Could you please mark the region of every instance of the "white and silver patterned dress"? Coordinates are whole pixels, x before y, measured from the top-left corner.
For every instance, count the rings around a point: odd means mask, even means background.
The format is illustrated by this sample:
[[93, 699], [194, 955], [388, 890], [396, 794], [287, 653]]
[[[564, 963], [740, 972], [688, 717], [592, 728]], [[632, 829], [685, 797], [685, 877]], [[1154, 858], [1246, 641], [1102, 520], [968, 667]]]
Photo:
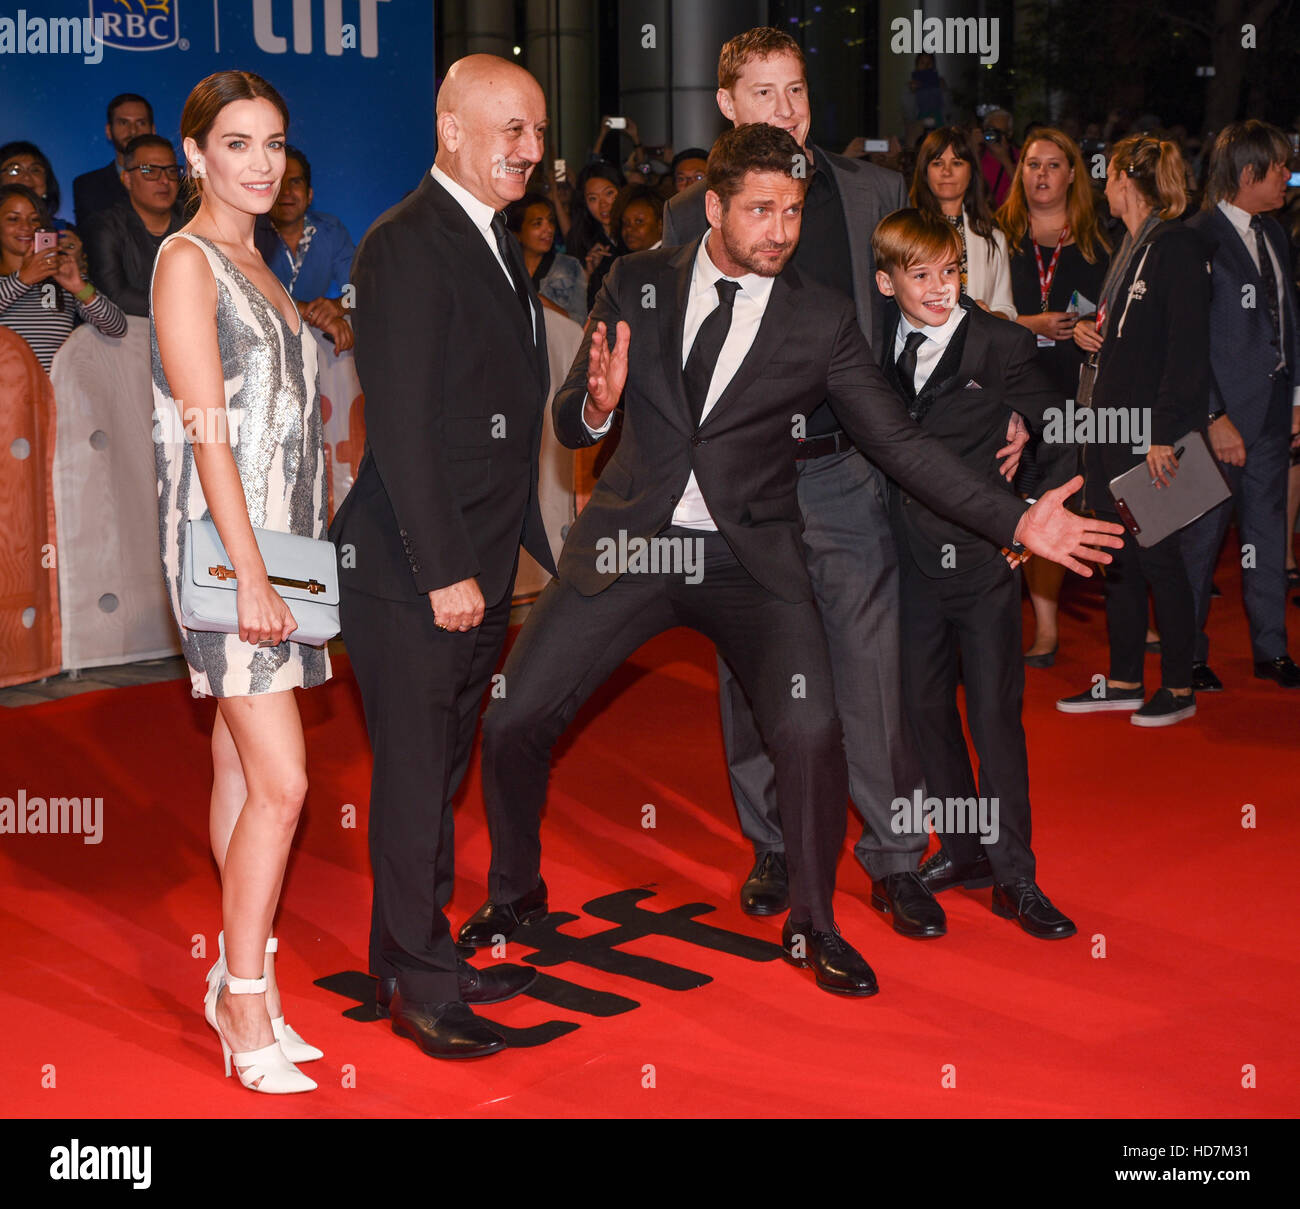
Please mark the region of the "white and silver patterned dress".
[[[212, 242], [200, 236], [177, 232], [167, 239], [188, 238], [204, 251], [217, 286], [216, 322], [232, 451], [242, 484], [252, 526], [323, 539], [327, 528], [327, 497], [316, 344], [303, 319], [296, 334], [276, 307]], [[178, 412], [162, 368], [154, 321], [150, 316], [152, 390], [156, 422], [155, 456], [159, 490], [159, 541], [164, 576], [195, 694], [222, 697], [245, 696], [323, 684], [332, 675], [327, 650], [288, 642], [259, 648], [233, 635], [189, 630], [180, 625], [179, 586], [189, 519], [211, 519], [189, 441], [185, 439]]]

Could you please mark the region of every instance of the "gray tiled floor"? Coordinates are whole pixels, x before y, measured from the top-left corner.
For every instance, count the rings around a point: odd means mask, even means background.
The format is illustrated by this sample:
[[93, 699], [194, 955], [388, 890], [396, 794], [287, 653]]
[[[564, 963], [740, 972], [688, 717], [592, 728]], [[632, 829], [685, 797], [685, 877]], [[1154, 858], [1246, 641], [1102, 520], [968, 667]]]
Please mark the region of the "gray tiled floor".
[[46, 679], [0, 689], [0, 707], [13, 708], [46, 702], [82, 693], [116, 687], [188, 678], [183, 657], [175, 656], [161, 659], [86, 669], [80, 672], [66, 672]]

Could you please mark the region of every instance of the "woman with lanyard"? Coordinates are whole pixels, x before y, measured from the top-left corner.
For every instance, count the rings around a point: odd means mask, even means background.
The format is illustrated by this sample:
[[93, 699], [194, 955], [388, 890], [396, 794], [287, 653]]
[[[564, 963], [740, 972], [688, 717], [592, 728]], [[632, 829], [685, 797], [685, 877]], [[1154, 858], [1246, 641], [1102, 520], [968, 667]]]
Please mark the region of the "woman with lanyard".
[[[1079, 149], [1069, 136], [1055, 129], [1037, 128], [1016, 166], [1010, 193], [996, 216], [1010, 252], [1010, 281], [1018, 322], [1036, 335], [1038, 364], [1065, 398], [1075, 398], [1084, 354], [1071, 336], [1078, 317], [1095, 309], [1109, 260], [1108, 244], [1097, 220], [1089, 177]], [[1025, 578], [1035, 615], [1035, 638], [1024, 658], [1027, 666], [1042, 668], [1053, 666], [1058, 645], [1058, 601], [1065, 568], [1048, 560], [1032, 559], [1025, 565]], [[1038, 440], [1032, 437], [1015, 484], [1022, 495], [1034, 496], [1041, 480], [1035, 457]]]
[[[1208, 421], [1210, 248], [1198, 231], [1175, 221], [1186, 206], [1183, 159], [1175, 143], [1135, 135], [1114, 146], [1105, 191], [1112, 214], [1122, 221], [1126, 234], [1107, 271], [1096, 316], [1075, 322], [1074, 342], [1091, 354], [1081, 382], [1080, 402], [1129, 416], [1141, 427], [1083, 446], [1084, 504], [1102, 519], [1118, 520], [1109, 480], [1144, 461], [1154, 483], [1166, 488], [1178, 470], [1175, 442]], [[1106, 573], [1105, 590], [1111, 666], [1105, 683], [1056, 702], [1062, 712], [1126, 711], [1135, 726], [1167, 726], [1192, 716], [1197, 709], [1191, 685], [1195, 622], [1192, 593], [1182, 552], [1181, 534], [1176, 532], [1147, 548], [1139, 546], [1128, 533]], [[1161, 637], [1161, 687], [1144, 703], [1143, 676], [1149, 591], [1153, 598]]]

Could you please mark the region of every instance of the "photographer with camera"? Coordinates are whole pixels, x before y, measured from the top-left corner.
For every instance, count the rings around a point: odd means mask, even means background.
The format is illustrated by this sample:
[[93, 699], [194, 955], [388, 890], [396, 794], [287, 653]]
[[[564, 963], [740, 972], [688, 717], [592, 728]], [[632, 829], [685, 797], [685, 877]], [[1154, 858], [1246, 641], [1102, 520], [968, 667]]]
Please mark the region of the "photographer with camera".
[[980, 166], [989, 190], [992, 207], [996, 209], [1003, 204], [1011, 190], [1016, 164], [1019, 158], [1019, 147], [1012, 141], [1013, 129], [1012, 115], [1006, 109], [990, 109], [983, 117]]

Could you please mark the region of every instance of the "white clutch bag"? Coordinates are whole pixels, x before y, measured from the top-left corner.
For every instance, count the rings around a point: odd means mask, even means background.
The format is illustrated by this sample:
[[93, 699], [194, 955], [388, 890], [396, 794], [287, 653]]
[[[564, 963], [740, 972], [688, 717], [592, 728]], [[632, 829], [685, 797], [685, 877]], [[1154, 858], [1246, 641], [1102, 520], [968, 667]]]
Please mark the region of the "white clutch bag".
[[[287, 641], [319, 647], [340, 632], [338, 572], [335, 548], [332, 542], [271, 530], [254, 528], [253, 532], [268, 573], [268, 579], [288, 605], [298, 625]], [[191, 630], [226, 633], [239, 633], [236, 598], [237, 578], [212, 520], [190, 520], [188, 525], [180, 592], [182, 624]]]

